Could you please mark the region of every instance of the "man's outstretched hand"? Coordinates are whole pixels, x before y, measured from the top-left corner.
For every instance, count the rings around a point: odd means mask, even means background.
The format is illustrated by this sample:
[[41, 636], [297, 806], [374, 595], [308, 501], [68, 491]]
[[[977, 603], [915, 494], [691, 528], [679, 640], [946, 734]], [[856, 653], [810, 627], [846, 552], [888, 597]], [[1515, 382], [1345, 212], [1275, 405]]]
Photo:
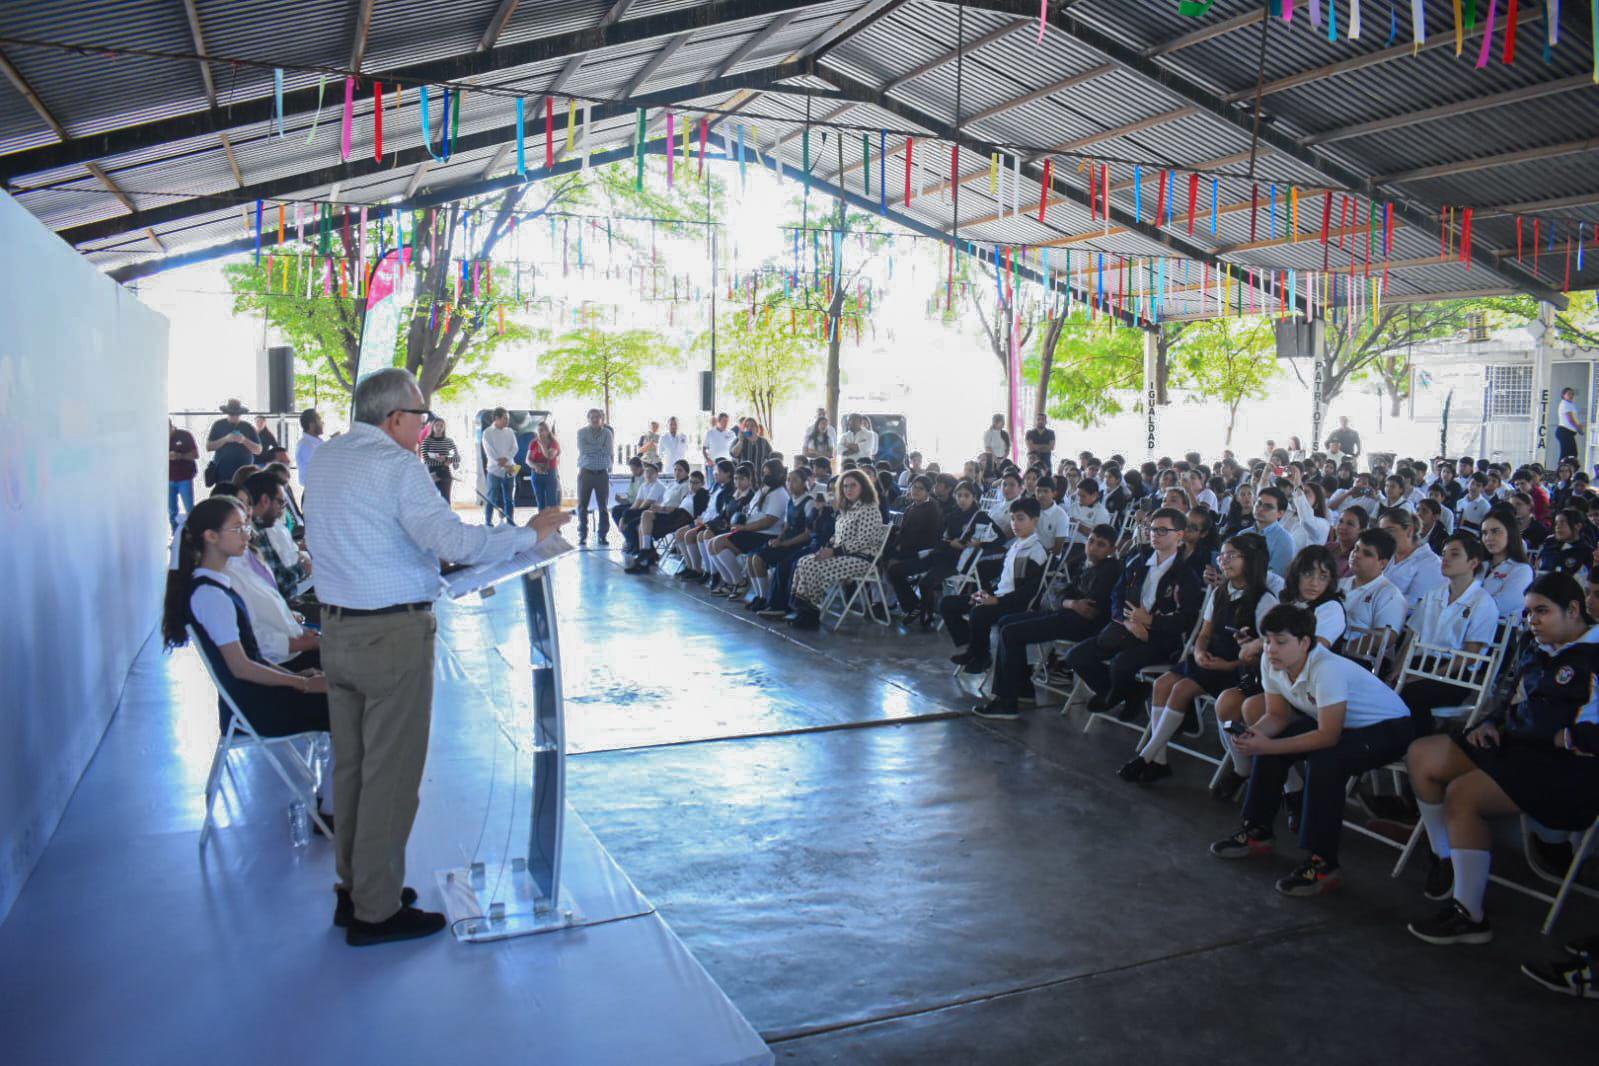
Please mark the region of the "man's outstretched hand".
[[535, 513], [527, 523], [527, 527], [536, 530], [541, 538], [549, 535], [557, 531], [572, 519], [574, 513], [553, 509], [549, 509]]

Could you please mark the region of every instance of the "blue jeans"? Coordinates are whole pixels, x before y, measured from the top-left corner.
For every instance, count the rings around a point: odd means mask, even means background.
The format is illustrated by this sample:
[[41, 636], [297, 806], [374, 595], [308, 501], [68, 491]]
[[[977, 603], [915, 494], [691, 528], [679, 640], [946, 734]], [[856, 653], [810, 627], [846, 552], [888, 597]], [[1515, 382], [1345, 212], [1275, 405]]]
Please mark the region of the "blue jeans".
[[514, 478], [491, 475], [488, 478], [488, 488], [489, 507], [486, 513], [488, 524], [492, 524], [492, 515], [497, 513], [509, 523], [514, 524]]
[[193, 488], [193, 478], [188, 480], [168, 482], [167, 503], [169, 515], [169, 521], [172, 528], [176, 529], [179, 523], [179, 514], [178, 503], [180, 499], [183, 503], [183, 511], [184, 515], [191, 511], [194, 505]]
[[546, 474], [532, 473], [531, 480], [536, 506], [542, 509], [558, 507], [560, 502], [559, 478], [558, 473], [552, 471]]

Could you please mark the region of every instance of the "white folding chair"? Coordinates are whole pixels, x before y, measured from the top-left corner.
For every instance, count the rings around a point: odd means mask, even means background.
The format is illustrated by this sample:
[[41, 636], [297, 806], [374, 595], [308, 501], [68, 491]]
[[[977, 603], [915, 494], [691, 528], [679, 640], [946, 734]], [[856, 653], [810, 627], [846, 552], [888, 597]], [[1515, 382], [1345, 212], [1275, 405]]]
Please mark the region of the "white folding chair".
[[[193, 646], [219, 696], [230, 712], [229, 726], [219, 739], [205, 786], [206, 810], [198, 845], [202, 856], [214, 825], [213, 808], [220, 786], [220, 776], [232, 750], [252, 748], [264, 756], [295, 798], [306, 805], [309, 816], [324, 836], [331, 840], [334, 834], [321, 817], [317, 805], [316, 792], [321, 783], [318, 768], [298, 747], [298, 742], [305, 742], [308, 751], [313, 751], [316, 738], [327, 734], [309, 732], [280, 737], [263, 738], [257, 733], [218, 678], [216, 671], [203, 651], [192, 626], [188, 630], [189, 643]], [[273, 749], [286, 749], [302, 780], [298, 783]]]
[[[1151, 683], [1167, 672], [1173, 669], [1187, 658], [1197, 637], [1202, 624], [1202, 619], [1197, 619], [1185, 639], [1175, 663], [1163, 663], [1151, 664], [1140, 669], [1137, 676], [1142, 682]], [[1121, 719], [1112, 713], [1097, 711], [1089, 715], [1082, 732], [1087, 733], [1098, 719], [1111, 724], [1132, 730], [1148, 735], [1149, 725]], [[1076, 692], [1068, 703], [1075, 702]]]
[[850, 617], [865, 617], [880, 625], [891, 626], [893, 622], [888, 603], [887, 589], [882, 579], [881, 566], [890, 538], [891, 528], [885, 527], [882, 538], [873, 556], [871, 568], [864, 575], [835, 584], [827, 591], [820, 609], [823, 620], [835, 614], [833, 628], [835, 632]]
[[1533, 834], [1531, 820], [1524, 814], [1521, 819], [1524, 852], [1529, 869], [1538, 877], [1559, 887], [1556, 894], [1552, 899], [1540, 893], [1529, 893], [1543, 899], [1548, 899], [1551, 905], [1540, 932], [1548, 936], [1556, 922], [1568, 896], [1573, 891], [1599, 899], [1599, 891], [1576, 883], [1576, 878], [1585, 860], [1591, 855], [1599, 851], [1599, 818], [1590, 825], [1573, 847], [1573, 857], [1562, 879], [1557, 873], [1545, 870], [1534, 858], [1531, 840]]
[[1362, 664], [1371, 672], [1380, 676], [1382, 665], [1388, 656], [1393, 638], [1393, 631], [1385, 627], [1375, 630], [1349, 625], [1345, 634], [1342, 653], [1345, 657]]
[[673, 531], [656, 540], [657, 550], [660, 558], [655, 568], [663, 575], [672, 576], [681, 571], [686, 563], [678, 541], [677, 532]]

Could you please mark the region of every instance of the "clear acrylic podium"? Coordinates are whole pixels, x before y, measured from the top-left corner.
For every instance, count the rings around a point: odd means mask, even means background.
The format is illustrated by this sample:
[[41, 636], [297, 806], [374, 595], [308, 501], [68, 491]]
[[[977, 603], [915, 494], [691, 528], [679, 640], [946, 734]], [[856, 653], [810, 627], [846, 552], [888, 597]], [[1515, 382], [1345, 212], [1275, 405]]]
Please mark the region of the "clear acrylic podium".
[[532, 781], [530, 826], [525, 853], [488, 869], [483, 862], [438, 871], [436, 877], [455, 936], [463, 941], [487, 941], [534, 934], [585, 924], [585, 916], [561, 880], [566, 807], [564, 771], [565, 745], [559, 641], [550, 563], [572, 547], [557, 536], [541, 541], [537, 547], [503, 562], [455, 571], [444, 577], [445, 595], [458, 600], [474, 593], [488, 594], [514, 582], [521, 586], [529, 641], [528, 660], [532, 682], [531, 716], [515, 713], [502, 716], [510, 742], [522, 751], [531, 751]]

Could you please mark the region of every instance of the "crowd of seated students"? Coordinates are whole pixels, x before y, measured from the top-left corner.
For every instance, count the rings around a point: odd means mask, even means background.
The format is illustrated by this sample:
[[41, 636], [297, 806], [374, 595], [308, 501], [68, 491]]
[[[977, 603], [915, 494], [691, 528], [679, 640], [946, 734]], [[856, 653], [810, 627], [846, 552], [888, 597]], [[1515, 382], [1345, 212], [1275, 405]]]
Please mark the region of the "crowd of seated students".
[[[1588, 480], [1568, 463], [1555, 472], [1470, 460], [1382, 461], [1360, 472], [1351, 460], [1275, 452], [1251, 463], [1228, 454], [1211, 466], [1196, 454], [1137, 465], [1090, 455], [1024, 470], [987, 451], [955, 477], [913, 455], [900, 472], [846, 459], [837, 478], [822, 459], [715, 466], [709, 491], [682, 494], [676, 521], [683, 581], [698, 581], [763, 616], [814, 629], [829, 590], [880, 569], [904, 629], [946, 630], [964, 683], [993, 693], [972, 710], [982, 718], [1013, 719], [1036, 700], [1034, 677], [1058, 675], [1090, 691], [1089, 710], [1136, 717], [1147, 704], [1149, 727], [1119, 776], [1146, 787], [1170, 776], [1169, 746], [1203, 697], [1213, 701], [1225, 753], [1212, 792], [1224, 801], [1245, 793], [1240, 829], [1210, 848], [1223, 858], [1269, 853], [1281, 809], [1305, 854], [1277, 888], [1293, 896], [1321, 893], [1340, 883], [1339, 841], [1350, 779], [1397, 762], [1409, 762], [1433, 859], [1425, 892], [1446, 909], [1410, 925], [1417, 936], [1435, 943], [1479, 942], [1491, 936], [1480, 902], [1487, 872], [1485, 818], [1524, 810], [1556, 844], [1550, 868], [1599, 813], [1599, 719], [1589, 614], [1599, 603], [1583, 594], [1599, 537]], [[1503, 650], [1504, 676], [1515, 682], [1508, 706], [1464, 736], [1453, 713], [1476, 694], [1446, 679], [1400, 678], [1412, 646], [1443, 656]], [[636, 572], [649, 569], [655, 554], [641, 539]]]

